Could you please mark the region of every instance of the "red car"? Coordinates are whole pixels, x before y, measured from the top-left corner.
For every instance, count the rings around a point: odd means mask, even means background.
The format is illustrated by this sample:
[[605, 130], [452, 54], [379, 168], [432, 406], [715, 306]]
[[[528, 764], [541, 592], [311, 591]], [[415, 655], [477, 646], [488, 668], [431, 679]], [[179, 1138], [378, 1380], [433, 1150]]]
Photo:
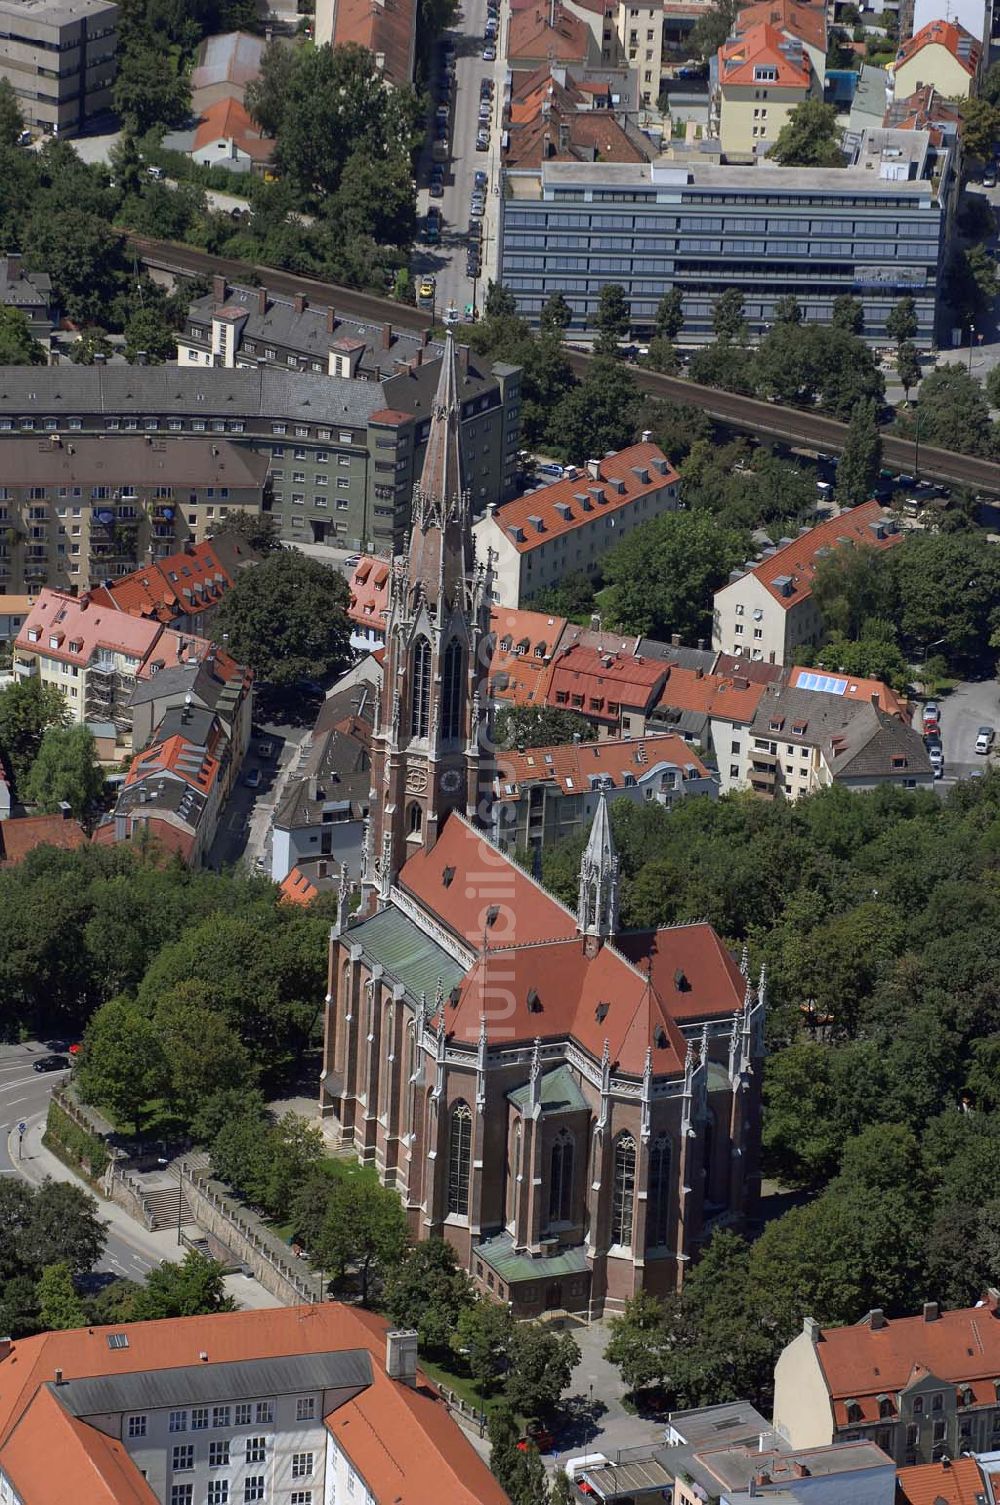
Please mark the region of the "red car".
[[533, 1444], [540, 1453], [551, 1451], [553, 1446], [553, 1439], [551, 1434], [545, 1427], [538, 1423], [529, 1423], [526, 1430], [526, 1434], [517, 1442], [517, 1449], [522, 1452], [526, 1452]]

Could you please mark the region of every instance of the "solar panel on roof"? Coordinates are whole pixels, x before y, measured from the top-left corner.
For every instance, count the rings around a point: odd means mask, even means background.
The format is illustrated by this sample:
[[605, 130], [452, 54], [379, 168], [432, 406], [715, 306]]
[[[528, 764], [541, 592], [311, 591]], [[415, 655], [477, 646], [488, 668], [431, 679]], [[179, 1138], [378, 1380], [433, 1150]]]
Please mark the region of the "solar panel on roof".
[[810, 672], [800, 675], [795, 687], [839, 695], [844, 695], [848, 685], [848, 680], [828, 675]]

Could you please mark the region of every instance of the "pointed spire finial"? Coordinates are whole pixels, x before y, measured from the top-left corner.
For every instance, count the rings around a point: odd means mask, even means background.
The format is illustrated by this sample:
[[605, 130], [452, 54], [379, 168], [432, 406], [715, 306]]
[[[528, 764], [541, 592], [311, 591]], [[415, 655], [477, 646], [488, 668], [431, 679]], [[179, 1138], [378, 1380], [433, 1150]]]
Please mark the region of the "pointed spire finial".
[[614, 935], [618, 927], [618, 861], [612, 833], [606, 797], [602, 790], [581, 862], [579, 888], [578, 929], [582, 935], [606, 938]]

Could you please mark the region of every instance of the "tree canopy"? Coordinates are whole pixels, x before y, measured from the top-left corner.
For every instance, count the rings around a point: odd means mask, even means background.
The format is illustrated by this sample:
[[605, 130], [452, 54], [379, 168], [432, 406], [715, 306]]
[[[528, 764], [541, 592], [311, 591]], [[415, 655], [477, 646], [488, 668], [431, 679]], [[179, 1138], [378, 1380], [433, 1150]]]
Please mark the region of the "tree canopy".
[[774, 161], [783, 166], [816, 167], [838, 167], [843, 165], [845, 160], [841, 146], [835, 107], [816, 99], [807, 99], [793, 107], [768, 155]]
[[711, 603], [714, 590], [725, 582], [731, 569], [746, 556], [748, 540], [742, 532], [721, 528], [706, 512], [667, 512], [636, 528], [604, 558], [604, 576], [609, 585], [604, 597], [608, 619], [620, 630], [669, 641], [671, 633], [679, 633], [684, 642], [711, 636]]
[[330, 567], [293, 550], [282, 550], [269, 554], [261, 563], [243, 572], [218, 609], [214, 625], [215, 635], [228, 634], [228, 649], [240, 662], [250, 664], [260, 679], [278, 685], [290, 685], [301, 679], [323, 679], [342, 670], [348, 661], [350, 632], [346, 611], [350, 596], [344, 578]]

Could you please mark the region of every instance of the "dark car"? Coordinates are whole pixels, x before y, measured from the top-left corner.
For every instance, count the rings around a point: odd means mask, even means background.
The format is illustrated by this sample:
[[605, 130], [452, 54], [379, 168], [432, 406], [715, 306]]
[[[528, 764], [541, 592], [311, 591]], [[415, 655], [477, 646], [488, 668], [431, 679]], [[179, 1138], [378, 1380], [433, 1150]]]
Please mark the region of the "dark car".
[[488, 184], [488, 173], [484, 170], [477, 170], [474, 175], [474, 184], [476, 189], [485, 189]]
[[481, 220], [474, 219], [470, 219], [467, 233], [470, 241], [478, 242], [482, 238], [483, 228]]
[[71, 1063], [68, 1056], [60, 1054], [51, 1054], [38, 1058], [33, 1064], [34, 1072], [49, 1072], [69, 1069]]
[[443, 181], [439, 178], [432, 180], [429, 186], [429, 197], [435, 199], [443, 198], [444, 194], [444, 188]]
[[43, 1043], [44, 1047], [47, 1052], [57, 1054], [65, 1054], [69, 1052], [71, 1043], [67, 1040], [50, 1040]]
[[481, 274], [481, 264], [478, 259], [474, 260], [471, 258], [467, 261], [466, 268], [466, 276], [472, 280], [477, 280]]

